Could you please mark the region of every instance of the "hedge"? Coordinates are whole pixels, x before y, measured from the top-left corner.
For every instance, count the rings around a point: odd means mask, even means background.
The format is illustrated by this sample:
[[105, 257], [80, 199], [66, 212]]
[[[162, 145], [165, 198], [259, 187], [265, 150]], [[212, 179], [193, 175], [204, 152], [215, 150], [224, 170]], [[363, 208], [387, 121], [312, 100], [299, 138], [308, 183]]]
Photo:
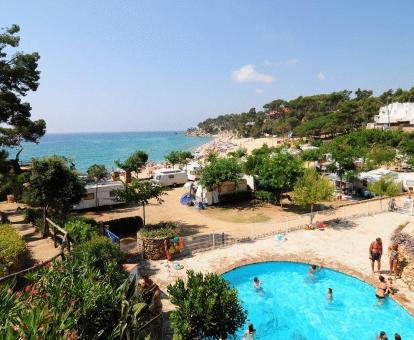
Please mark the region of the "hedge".
[[11, 225], [7, 224], [0, 224], [0, 271], [4, 270], [8, 265], [10, 263], [14, 263], [19, 260], [19, 258], [22, 254], [26, 252], [26, 242], [22, 239], [18, 233]]
[[104, 226], [108, 226], [109, 230], [118, 236], [121, 236], [129, 234], [137, 233], [138, 230], [142, 228], [143, 224], [143, 219], [139, 216], [134, 216], [132, 217], [128, 217], [116, 219], [104, 222], [103, 223]]
[[161, 223], [153, 224], [148, 224], [143, 228], [140, 230], [140, 234], [142, 237], [149, 238], [170, 238], [176, 236], [177, 232], [178, 224], [174, 222], [159, 222]]

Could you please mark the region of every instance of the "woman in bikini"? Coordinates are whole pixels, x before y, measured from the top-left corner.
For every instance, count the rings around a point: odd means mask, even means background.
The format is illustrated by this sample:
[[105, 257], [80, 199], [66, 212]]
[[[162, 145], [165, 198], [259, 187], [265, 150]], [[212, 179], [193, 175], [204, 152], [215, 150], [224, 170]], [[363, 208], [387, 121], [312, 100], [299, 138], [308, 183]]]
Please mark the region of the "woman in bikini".
[[390, 245], [388, 249], [389, 253], [389, 261], [390, 275], [395, 275], [395, 278], [398, 274], [399, 263], [398, 254], [398, 244], [394, 243]]
[[372, 273], [375, 273], [374, 268], [374, 264], [377, 260], [377, 264], [378, 272], [380, 272], [381, 266], [381, 258], [383, 251], [382, 241], [381, 238], [378, 238], [370, 244], [369, 251], [369, 258], [371, 259], [371, 263]]
[[376, 296], [379, 300], [383, 300], [385, 297], [387, 295], [391, 293], [390, 289], [388, 285], [385, 280], [384, 276], [380, 275], [379, 277], [379, 281], [380, 281], [376, 288]]

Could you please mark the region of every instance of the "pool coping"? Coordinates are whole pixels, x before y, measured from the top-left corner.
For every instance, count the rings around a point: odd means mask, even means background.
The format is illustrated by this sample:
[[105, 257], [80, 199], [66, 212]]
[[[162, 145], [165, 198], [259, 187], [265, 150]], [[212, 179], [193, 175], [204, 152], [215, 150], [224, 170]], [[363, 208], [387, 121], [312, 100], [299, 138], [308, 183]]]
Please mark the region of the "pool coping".
[[[262, 258], [249, 260], [244, 259], [223, 267], [216, 271], [217, 274], [221, 275], [243, 266], [268, 262], [280, 262], [301, 263], [310, 265], [313, 264], [345, 274], [368, 284], [375, 288], [378, 281], [378, 276], [373, 277], [363, 274], [352, 268], [337, 262], [324, 260], [320, 258], [306, 258], [292, 254], [288, 256], [284, 255], [277, 255], [263, 256]], [[398, 293], [388, 296], [399, 304], [402, 308], [414, 318], [414, 309], [406, 304], [410, 301], [404, 296]]]

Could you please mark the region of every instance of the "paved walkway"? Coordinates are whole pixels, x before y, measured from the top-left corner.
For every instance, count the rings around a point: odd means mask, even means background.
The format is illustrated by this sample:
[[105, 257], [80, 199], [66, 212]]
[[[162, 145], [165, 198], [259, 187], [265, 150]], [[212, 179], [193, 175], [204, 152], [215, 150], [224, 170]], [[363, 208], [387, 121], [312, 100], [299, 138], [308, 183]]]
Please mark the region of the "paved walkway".
[[16, 212], [17, 207], [24, 205], [14, 204], [9, 204], [2, 202], [0, 204], [0, 210], [7, 213], [9, 219], [13, 226], [27, 243], [28, 249], [31, 255], [32, 260], [36, 262], [41, 262], [45, 261], [58, 254], [60, 251], [59, 247], [55, 249], [53, 241], [49, 238], [43, 238], [41, 234], [31, 225], [24, 222], [24, 218], [22, 213]]
[[[167, 284], [174, 282], [177, 277], [185, 277], [185, 270], [190, 269], [197, 271], [222, 273], [239, 266], [251, 263], [275, 260], [284, 261], [294, 261], [317, 264], [344, 272], [359, 278], [373, 285], [378, 283], [378, 274], [371, 274], [370, 261], [368, 257], [369, 244], [377, 237], [382, 237], [384, 246], [384, 255], [382, 263], [385, 276], [388, 272], [388, 254], [387, 250], [391, 234], [398, 225], [407, 221], [414, 222], [414, 217], [400, 214], [388, 212], [372, 216], [357, 218], [347, 225], [340, 226], [322, 231], [317, 230], [311, 231], [300, 230], [287, 234], [287, 240], [282, 242], [278, 241], [273, 237], [252, 242], [241, 243], [231, 246], [195, 254], [178, 261], [184, 266], [184, 270], [174, 270], [171, 263], [165, 261], [147, 261], [145, 269], [160, 286], [165, 293]], [[395, 285], [400, 291], [393, 297], [399, 302], [414, 316], [414, 292], [409, 290], [401, 279], [397, 279]], [[164, 306], [167, 311], [173, 307], [165, 299]]]

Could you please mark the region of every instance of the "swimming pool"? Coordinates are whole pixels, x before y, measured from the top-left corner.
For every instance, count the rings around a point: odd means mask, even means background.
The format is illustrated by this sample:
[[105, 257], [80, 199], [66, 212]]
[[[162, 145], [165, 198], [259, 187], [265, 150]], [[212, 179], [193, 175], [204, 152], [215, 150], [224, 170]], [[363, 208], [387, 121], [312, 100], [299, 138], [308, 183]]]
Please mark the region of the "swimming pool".
[[[255, 339], [354, 339], [375, 339], [380, 331], [386, 331], [390, 339], [394, 339], [394, 333], [398, 332], [404, 339], [414, 339], [414, 318], [398, 304], [390, 298], [386, 298], [383, 305], [378, 305], [374, 288], [366, 283], [350, 276], [333, 270], [323, 269], [318, 272], [313, 279], [308, 275], [309, 265], [300, 263], [280, 262], [266, 262], [237, 268], [222, 275], [239, 291], [239, 297], [248, 313], [247, 319], [252, 322], [256, 331]], [[258, 277], [262, 283], [263, 291], [257, 291], [253, 286], [253, 277]], [[327, 288], [333, 288], [333, 301], [329, 304], [326, 298]], [[245, 330], [240, 330], [238, 337], [242, 337]]]

